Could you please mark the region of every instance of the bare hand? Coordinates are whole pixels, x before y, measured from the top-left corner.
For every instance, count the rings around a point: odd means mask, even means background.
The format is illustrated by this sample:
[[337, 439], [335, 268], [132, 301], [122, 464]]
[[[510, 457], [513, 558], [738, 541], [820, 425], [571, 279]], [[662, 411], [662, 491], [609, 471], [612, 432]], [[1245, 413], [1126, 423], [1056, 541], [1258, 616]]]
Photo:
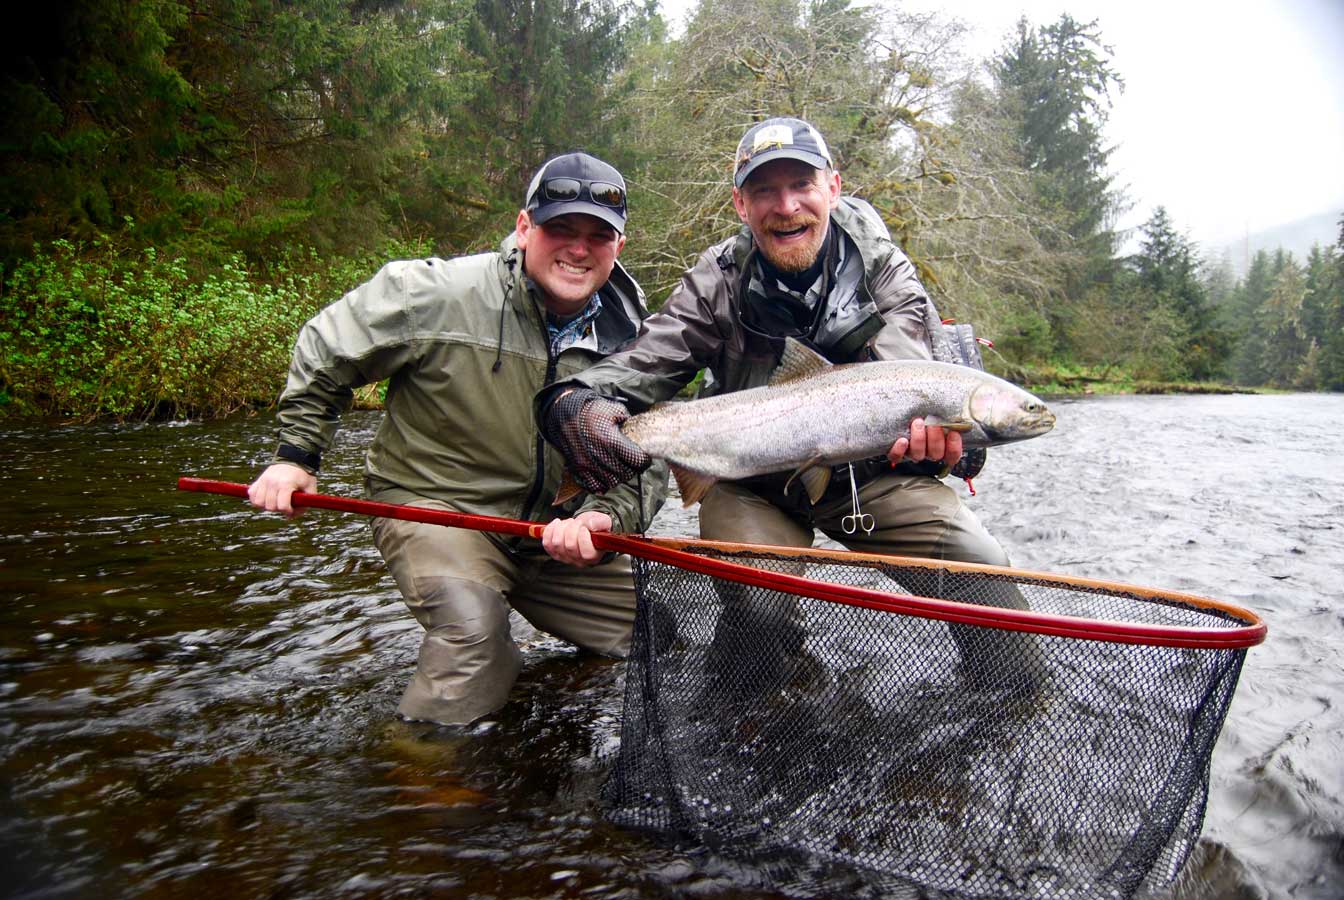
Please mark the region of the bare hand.
[[887, 455], [893, 467], [907, 458], [912, 461], [934, 460], [943, 462], [946, 466], [953, 466], [963, 455], [963, 441], [959, 432], [946, 429], [941, 426], [927, 426], [922, 418], [917, 418], [911, 421], [909, 437], [898, 438], [891, 448]]
[[316, 476], [297, 466], [286, 463], [275, 463], [268, 467], [248, 488], [248, 499], [255, 507], [269, 511], [279, 512], [290, 518], [301, 515], [303, 510], [294, 508], [291, 501], [294, 491], [315, 492], [318, 484]]
[[599, 562], [604, 554], [594, 547], [591, 535], [595, 532], [610, 532], [613, 524], [611, 517], [605, 513], [590, 510], [568, 519], [556, 519], [547, 524], [542, 535], [542, 546], [550, 556], [559, 561], [575, 566], [591, 566]]

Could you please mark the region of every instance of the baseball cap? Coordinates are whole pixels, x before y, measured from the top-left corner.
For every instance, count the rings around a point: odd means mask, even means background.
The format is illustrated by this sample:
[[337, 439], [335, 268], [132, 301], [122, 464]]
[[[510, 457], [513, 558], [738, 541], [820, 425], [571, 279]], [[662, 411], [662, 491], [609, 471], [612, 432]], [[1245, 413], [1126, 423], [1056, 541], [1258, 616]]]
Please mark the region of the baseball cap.
[[557, 216], [572, 213], [580, 213], [597, 217], [623, 234], [627, 217], [625, 182], [619, 172], [612, 166], [586, 153], [574, 152], [554, 157], [542, 165], [534, 175], [527, 191], [524, 207], [531, 215], [533, 222], [539, 225]]
[[797, 118], [775, 117], [763, 121], [753, 126], [744, 134], [737, 148], [734, 178], [735, 187], [740, 188], [749, 175], [762, 164], [777, 159], [797, 159], [819, 169], [833, 166], [831, 155], [821, 134], [810, 124]]

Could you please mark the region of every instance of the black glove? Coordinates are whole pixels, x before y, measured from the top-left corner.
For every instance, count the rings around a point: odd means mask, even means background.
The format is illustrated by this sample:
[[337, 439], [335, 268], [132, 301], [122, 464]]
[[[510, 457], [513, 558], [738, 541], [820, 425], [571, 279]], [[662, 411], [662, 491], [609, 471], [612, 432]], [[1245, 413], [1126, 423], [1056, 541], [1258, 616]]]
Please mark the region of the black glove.
[[987, 459], [987, 451], [983, 448], [966, 449], [956, 464], [951, 467], [950, 472], [952, 476], [968, 480], [977, 476], [983, 468]]
[[573, 479], [588, 493], [603, 493], [628, 480], [651, 465], [652, 459], [646, 452], [622, 433], [619, 426], [630, 416], [624, 404], [607, 398], [588, 388], [562, 389], [548, 404], [541, 415], [543, 436], [564, 455]]

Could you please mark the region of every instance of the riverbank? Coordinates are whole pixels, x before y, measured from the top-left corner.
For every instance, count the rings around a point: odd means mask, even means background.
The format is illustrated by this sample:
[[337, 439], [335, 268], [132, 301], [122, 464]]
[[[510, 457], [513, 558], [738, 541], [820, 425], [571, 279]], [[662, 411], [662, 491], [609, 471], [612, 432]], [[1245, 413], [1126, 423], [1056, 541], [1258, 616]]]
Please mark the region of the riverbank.
[[1094, 368], [1044, 364], [1029, 364], [1020, 366], [1009, 366], [996, 374], [1044, 397], [1071, 397], [1133, 395], [1220, 395], [1273, 393], [1273, 389], [1207, 381], [1166, 381], [1140, 377], [1135, 374], [1114, 367]]
[[[411, 258], [429, 250], [423, 245], [394, 245], [378, 256], [326, 257], [297, 248], [263, 269], [236, 256], [204, 268], [201, 260], [156, 253], [152, 248], [136, 253], [99, 243], [94, 251], [60, 240], [6, 275], [6, 290], [0, 293], [0, 423], [23, 424], [38, 416], [82, 423], [212, 419], [269, 409], [284, 385], [295, 336], [311, 315], [377, 270], [382, 258]], [[1144, 376], [1180, 372], [1179, 365], [1153, 369], [1137, 362], [1103, 366], [1035, 361], [1029, 344], [1012, 353], [995, 349], [987, 360], [994, 373], [1043, 395], [1096, 395], [1126, 393], [1234, 393], [1247, 389], [1224, 384], [1173, 382]], [[357, 392], [355, 408], [378, 408], [383, 389], [376, 385]]]

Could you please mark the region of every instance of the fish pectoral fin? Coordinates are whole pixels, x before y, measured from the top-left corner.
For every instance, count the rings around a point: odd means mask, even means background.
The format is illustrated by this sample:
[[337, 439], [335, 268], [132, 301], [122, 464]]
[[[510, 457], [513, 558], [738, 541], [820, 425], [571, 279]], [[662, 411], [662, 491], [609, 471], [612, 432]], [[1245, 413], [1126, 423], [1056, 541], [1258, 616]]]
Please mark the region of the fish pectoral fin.
[[947, 430], [965, 433], [971, 431], [974, 426], [972, 422], [960, 418], [944, 419], [936, 415], [924, 416], [925, 426], [940, 426]]
[[794, 338], [786, 338], [784, 350], [779, 364], [772, 374], [768, 383], [772, 386], [784, 384], [814, 375], [833, 367], [832, 363]]
[[800, 480], [811, 501], [815, 503], [825, 491], [830, 482], [831, 472], [830, 467], [820, 466], [822, 456], [817, 456], [810, 459], [791, 473], [784, 486], [784, 493], [787, 494], [791, 489], [795, 479]]
[[555, 506], [559, 506], [567, 502], [584, 491], [581, 486], [577, 484], [570, 472], [566, 469], [563, 473], [562, 480], [552, 504]]
[[718, 480], [716, 477], [692, 470], [678, 464], [669, 462], [669, 468], [676, 483], [683, 502], [683, 508], [688, 507], [697, 502], [701, 501]]

